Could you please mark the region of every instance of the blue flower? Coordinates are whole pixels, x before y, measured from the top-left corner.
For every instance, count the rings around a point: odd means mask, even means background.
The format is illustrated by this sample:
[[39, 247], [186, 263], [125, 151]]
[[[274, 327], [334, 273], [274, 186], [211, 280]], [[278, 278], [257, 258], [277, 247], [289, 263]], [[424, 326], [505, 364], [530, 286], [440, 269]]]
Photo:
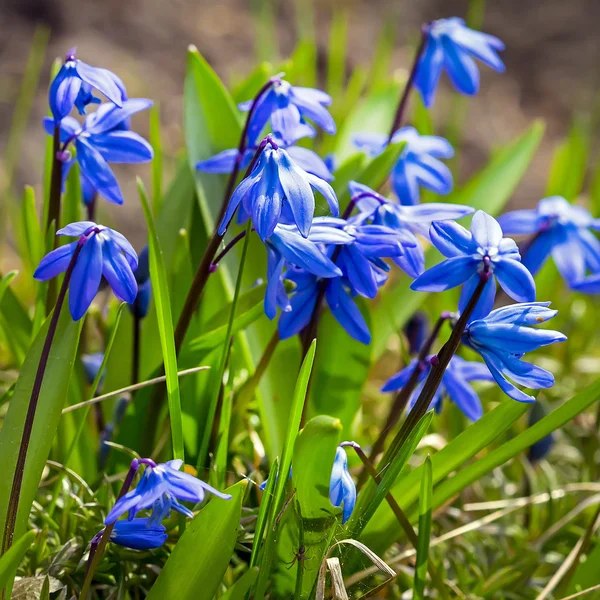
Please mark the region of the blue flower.
[[558, 331], [536, 329], [530, 326], [545, 322], [556, 315], [557, 311], [549, 309], [550, 302], [531, 302], [507, 306], [494, 310], [484, 318], [471, 321], [466, 328], [463, 337], [463, 342], [481, 355], [496, 381], [505, 394], [518, 401], [527, 402], [534, 401], [534, 397], [527, 395], [510, 382], [507, 377], [519, 384], [533, 389], [548, 388], [554, 384], [554, 377], [550, 372], [521, 360], [524, 354], [553, 343], [565, 341], [567, 337]]
[[[391, 173], [391, 179], [392, 187], [402, 205], [414, 205], [420, 203], [420, 186], [442, 195], [446, 195], [451, 191], [453, 183], [452, 173], [447, 166], [438, 159], [443, 158], [451, 158], [454, 154], [454, 150], [448, 141], [443, 137], [421, 135], [412, 127], [404, 127], [395, 132], [390, 143], [405, 142], [405, 145]], [[359, 134], [354, 136], [354, 144], [372, 156], [377, 156], [383, 152], [388, 144], [387, 136], [383, 134]]]
[[278, 224], [273, 233], [266, 241], [268, 260], [267, 288], [265, 295], [265, 314], [272, 320], [276, 315], [278, 307], [285, 311], [291, 311], [291, 306], [282, 280], [284, 268], [289, 267], [299, 268], [317, 277], [324, 278], [340, 277], [343, 271], [321, 250], [321, 244], [338, 245], [353, 243], [354, 238], [339, 227], [346, 223], [339, 218], [314, 218], [308, 238], [302, 237], [295, 225]]
[[[455, 355], [451, 360], [443, 375], [441, 384], [436, 392], [431, 404], [439, 413], [441, 409], [443, 397], [447, 396], [471, 421], [476, 421], [484, 414], [479, 397], [470, 385], [471, 381], [494, 381], [493, 377], [486, 365], [482, 363], [467, 361]], [[388, 380], [382, 388], [383, 392], [397, 391], [404, 387], [410, 378], [415, 368], [419, 368], [418, 362], [415, 358], [404, 369]], [[428, 367], [422, 369], [419, 376], [419, 384], [415, 389], [409, 401], [409, 406], [411, 410], [419, 396], [430, 370], [430, 356], [427, 360]]]
[[[551, 433], [536, 442], [528, 448], [527, 455], [530, 462], [537, 463], [548, 455], [554, 444], [555, 440], [553, 433]], [[542, 404], [537, 401], [532, 407], [528, 419], [528, 426], [531, 427], [545, 417], [547, 413]]]
[[[457, 219], [473, 213], [474, 209], [467, 206], [443, 203], [428, 203], [411, 206], [403, 206], [389, 200], [363, 184], [350, 181], [349, 186], [352, 198], [361, 213], [360, 217], [363, 221], [369, 218], [374, 224], [383, 225], [402, 234], [406, 241], [403, 245], [404, 253], [393, 258], [394, 262], [410, 276], [416, 278], [424, 271], [425, 257], [423, 248], [417, 241], [416, 234], [429, 240], [429, 231], [433, 221], [443, 221]], [[409, 238], [413, 240], [412, 246], [407, 243]]]
[[121, 546], [138, 550], [145, 550], [157, 548], [163, 545], [166, 541], [168, 537], [165, 526], [159, 523], [154, 523], [148, 518], [136, 518], [129, 521], [125, 520], [117, 521], [110, 535], [110, 541]]
[[293, 162], [285, 150], [278, 147], [272, 139], [266, 137], [266, 145], [260, 154], [252, 171], [238, 186], [232, 195], [222, 222], [219, 228], [219, 234], [223, 235], [237, 208], [241, 203], [246, 214], [250, 216], [257, 232], [263, 241], [271, 236], [276, 226], [283, 219], [295, 222], [300, 232], [304, 237], [308, 237], [315, 210], [315, 201], [313, 188], [320, 192], [326, 199], [332, 212], [336, 217], [339, 209], [337, 199], [333, 190], [327, 182], [305, 171]]
[[150, 277], [149, 266], [148, 246], [145, 246], [139, 256], [138, 267], [135, 272], [134, 275], [138, 285], [138, 293], [135, 302], [129, 306], [132, 313], [139, 318], [145, 318], [148, 312], [152, 293], [152, 286]]
[[346, 453], [342, 446], [338, 446], [337, 448], [330, 481], [330, 500], [333, 505], [337, 507], [342, 507], [342, 524], [346, 523], [350, 517], [354, 509], [357, 494], [356, 488], [348, 469], [348, 463]]
[[162, 521], [173, 509], [191, 518], [193, 514], [189, 509], [179, 503], [179, 501], [198, 503], [204, 501], [205, 493], [209, 492], [227, 501], [232, 496], [220, 492], [211, 486], [191, 475], [179, 470], [184, 461], [179, 460], [172, 460], [166, 463], [153, 466], [147, 466], [137, 487], [126, 494], [118, 501], [105, 519], [105, 524], [109, 525], [116, 522], [121, 515], [128, 513], [128, 518], [130, 522], [138, 512], [145, 509], [152, 508], [152, 513], [149, 522], [153, 524]]
[[[292, 146], [286, 147], [282, 141], [275, 139], [275, 142], [286, 150], [292, 160], [303, 170], [327, 182], [333, 181], [333, 176], [330, 170], [324, 161], [314, 152], [308, 149], [298, 146]], [[227, 149], [210, 158], [196, 163], [196, 169], [203, 172], [215, 174], [228, 174], [233, 171], [238, 153], [238, 149]], [[255, 145], [244, 152], [239, 168], [246, 169], [249, 165], [258, 147]]]
[[[284, 80], [276, 80], [270, 89], [260, 97], [253, 112], [248, 132], [248, 142], [251, 146], [258, 139], [269, 120], [272, 132], [287, 144], [292, 144], [302, 137], [314, 137], [316, 133], [313, 127], [306, 123], [305, 119], [309, 119], [330, 134], [335, 134], [336, 130], [335, 122], [326, 108], [332, 101], [329, 95], [317, 89], [293, 86]], [[249, 111], [253, 105], [254, 99], [240, 104], [239, 109], [243, 111]]]
[[33, 275], [38, 281], [46, 281], [67, 270], [72, 257], [78, 246], [82, 246], [73, 271], [69, 287], [69, 306], [72, 317], [77, 322], [86, 312], [98, 291], [102, 277], [106, 279], [117, 297], [130, 304], [134, 302], [137, 294], [137, 285], [133, 272], [137, 267], [138, 261], [136, 252], [123, 235], [111, 229], [89, 221], [84, 221], [71, 224], [58, 231], [56, 235], [78, 236], [79, 240], [55, 249], [44, 257]]
[[425, 106], [430, 107], [433, 103], [441, 73], [445, 68], [455, 89], [461, 93], [468, 95], [475, 95], [479, 89], [479, 72], [474, 57], [496, 71], [503, 72], [505, 67], [497, 52], [504, 50], [504, 43], [496, 37], [468, 28], [463, 19], [454, 17], [435, 21], [426, 26], [425, 32], [427, 36], [426, 44], [418, 65], [414, 85], [420, 92]]
[[496, 292], [495, 277], [509, 297], [521, 302], [529, 302], [535, 300], [535, 283], [531, 274], [520, 261], [520, 255], [516, 244], [512, 239], [504, 238], [501, 227], [494, 218], [482, 211], [477, 211], [473, 217], [470, 232], [463, 227], [453, 222], [433, 222], [430, 233], [431, 239], [436, 248], [448, 259], [421, 274], [411, 285], [412, 290], [428, 292], [440, 292], [464, 284], [459, 304], [460, 311], [464, 310], [480, 280], [481, 273], [492, 273], [473, 315], [473, 319], [486, 315], [492, 308]]
[[595, 273], [600, 271], [600, 243], [590, 230], [600, 231], [600, 219], [594, 219], [584, 207], [572, 205], [560, 195], [541, 199], [536, 209], [525, 209], [512, 211], [500, 216], [498, 220], [507, 235], [533, 235], [531, 242], [524, 247], [522, 262], [534, 276], [538, 272], [549, 256], [553, 258], [559, 272], [569, 285], [573, 287], [584, 278], [587, 269]]
[[419, 352], [426, 339], [429, 334], [430, 326], [428, 316], [422, 311], [416, 311], [409, 319], [404, 327], [403, 331], [408, 343], [408, 350], [409, 354], [415, 354]]
[[[122, 125], [131, 115], [148, 108], [152, 105], [152, 101], [145, 99], [132, 99], [123, 102], [122, 108], [106, 103], [100, 106], [96, 112], [88, 115], [82, 125], [72, 117], [65, 117], [60, 124], [61, 142], [63, 143], [62, 154], [68, 160], [67, 145], [74, 143], [76, 151], [76, 159], [87, 185], [109, 201], [118, 204], [123, 204], [124, 200], [116, 178], [108, 163], [135, 163], [146, 162], [152, 159], [153, 151], [149, 143], [136, 133], [122, 129]], [[54, 127], [52, 119], [44, 118], [44, 125], [48, 134], [52, 135]], [[68, 170], [74, 161], [68, 161], [63, 170], [63, 181], [67, 178]]]
[[[104, 359], [104, 353], [100, 352], [89, 354], [84, 354], [80, 357], [83, 365], [84, 374], [88, 384], [92, 384], [96, 377]], [[100, 381], [99, 388], [101, 387], [105, 376], [105, 372], [103, 372]]]
[[49, 91], [49, 105], [54, 118], [53, 124], [57, 125], [70, 114], [75, 105], [81, 114], [85, 114], [85, 107], [91, 103], [96, 103], [100, 101], [92, 96], [92, 90], [98, 90], [119, 108], [127, 97], [122, 81], [113, 73], [105, 69], [90, 66], [75, 57], [75, 49], [72, 49], [67, 55], [64, 63], [51, 84]]

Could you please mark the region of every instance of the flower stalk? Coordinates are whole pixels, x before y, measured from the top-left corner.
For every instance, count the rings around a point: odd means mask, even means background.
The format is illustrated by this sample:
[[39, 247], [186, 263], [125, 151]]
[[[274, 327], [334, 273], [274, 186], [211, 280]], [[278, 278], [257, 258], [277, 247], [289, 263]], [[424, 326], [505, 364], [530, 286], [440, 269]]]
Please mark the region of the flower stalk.
[[86, 236], [81, 236], [67, 268], [56, 302], [40, 357], [26, 416], [9, 499], [2, 544], [1, 556], [12, 546], [22, 484], [28, 449], [31, 438], [35, 416], [44, 377], [52, 345], [56, 332], [60, 316], [73, 271], [79, 255], [86, 241]]

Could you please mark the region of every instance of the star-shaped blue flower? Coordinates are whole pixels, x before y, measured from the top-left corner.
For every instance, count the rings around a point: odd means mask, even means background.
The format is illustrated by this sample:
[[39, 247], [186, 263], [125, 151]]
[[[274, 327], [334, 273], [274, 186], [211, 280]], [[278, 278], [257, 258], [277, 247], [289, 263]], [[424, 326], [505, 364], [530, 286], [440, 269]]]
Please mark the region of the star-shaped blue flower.
[[[414, 205], [420, 203], [420, 186], [442, 195], [446, 195], [451, 191], [453, 183], [452, 173], [446, 165], [438, 159], [445, 158], [451, 158], [455, 153], [450, 143], [444, 137], [421, 135], [412, 127], [404, 127], [395, 132], [390, 143], [405, 142], [405, 145], [391, 173], [391, 179], [392, 187], [402, 205]], [[359, 134], [354, 136], [354, 144], [374, 157], [382, 153], [388, 145], [387, 135], [381, 134]]]
[[[150, 161], [153, 157], [153, 150], [149, 143], [136, 133], [123, 129], [122, 125], [131, 115], [148, 108], [152, 105], [152, 101], [145, 99], [131, 99], [124, 102], [121, 108], [112, 104], [106, 103], [100, 106], [96, 112], [88, 115], [82, 125], [72, 117], [64, 117], [60, 124], [61, 141], [63, 145], [62, 153], [67, 161], [69, 144], [74, 143], [76, 151], [76, 158], [83, 176], [90, 187], [109, 201], [118, 204], [123, 204], [124, 200], [116, 178], [108, 163], [137, 163]], [[53, 135], [54, 127], [52, 119], [44, 118], [44, 126], [48, 134]], [[67, 178], [68, 170], [74, 161], [68, 161], [63, 171], [63, 180]]]
[[548, 388], [553, 386], [554, 380], [552, 373], [522, 360], [523, 355], [544, 346], [567, 340], [566, 336], [558, 331], [537, 329], [530, 326], [542, 323], [554, 317], [558, 312], [549, 308], [550, 302], [532, 302], [512, 305], [493, 310], [484, 318], [471, 321], [466, 328], [463, 337], [463, 342], [481, 355], [500, 388], [510, 397], [521, 402], [531, 402], [535, 400], [533, 396], [527, 395], [507, 379], [508, 378], [521, 385], [533, 389]]
[[81, 114], [85, 114], [85, 107], [91, 103], [99, 103], [98, 99], [93, 97], [92, 90], [97, 90], [105, 96], [119, 108], [127, 97], [122, 81], [113, 73], [106, 69], [93, 67], [76, 58], [74, 48], [67, 55], [64, 63], [51, 84], [49, 91], [49, 103], [53, 118], [53, 124], [57, 125], [70, 114], [75, 105]]
[[73, 270], [69, 287], [69, 306], [72, 317], [76, 321], [83, 317], [98, 291], [102, 277], [106, 279], [117, 297], [130, 304], [134, 302], [137, 294], [137, 285], [133, 272], [138, 267], [137, 253], [123, 235], [111, 229], [89, 221], [84, 221], [71, 224], [58, 231], [56, 235], [77, 236], [79, 240], [55, 249], [44, 257], [33, 275], [38, 281], [46, 281], [67, 270], [72, 257], [78, 245], [82, 247]]
[[181, 501], [196, 503], [203, 502], [206, 492], [226, 500], [231, 499], [231, 495], [220, 492], [208, 484], [189, 474], [179, 471], [184, 461], [178, 460], [171, 460], [164, 464], [152, 465], [147, 466], [137, 487], [130, 491], [117, 501], [105, 520], [105, 524], [109, 525], [116, 522], [121, 515], [128, 513], [128, 520], [132, 520], [139, 511], [150, 508], [152, 512], [149, 522], [153, 524], [162, 521], [173, 509], [191, 518], [193, 514], [189, 509], [179, 503]]
[[242, 204], [245, 213], [249, 215], [258, 234], [263, 241], [271, 236], [277, 224], [283, 219], [287, 222], [295, 222], [301, 234], [306, 238], [309, 234], [315, 210], [315, 201], [313, 188], [324, 196], [333, 214], [337, 216], [339, 209], [337, 199], [333, 190], [327, 182], [303, 170], [292, 160], [286, 150], [279, 148], [271, 138], [267, 137], [263, 148], [250, 174], [238, 186], [232, 195], [225, 214], [219, 228], [219, 233], [223, 235], [239, 205]]
[[[437, 390], [430, 406], [435, 408], [436, 412], [440, 413], [442, 406], [442, 400], [446, 396], [472, 421], [476, 421], [484, 414], [479, 397], [470, 385], [474, 381], [495, 381], [486, 364], [465, 360], [455, 354], [443, 375], [441, 384]], [[406, 385], [418, 363], [417, 359], [413, 359], [406, 367], [387, 381], [382, 388], [383, 392], [398, 391]], [[409, 408], [412, 409], [423, 387], [425, 381], [430, 371], [430, 356], [427, 360], [428, 366], [422, 370], [419, 376], [419, 384], [415, 389], [409, 401]]]
[[[276, 80], [268, 91], [261, 96], [256, 105], [248, 130], [248, 142], [251, 146], [258, 139], [269, 120], [273, 134], [287, 144], [292, 145], [299, 139], [303, 137], [314, 137], [316, 133], [313, 127], [306, 122], [307, 118], [330, 134], [335, 134], [336, 130], [335, 123], [326, 107], [331, 105], [332, 99], [328, 94], [317, 89], [293, 86], [284, 80]], [[249, 111], [253, 105], [254, 99], [240, 104], [239, 109], [243, 111]]]
[[504, 43], [496, 37], [468, 28], [463, 19], [454, 17], [434, 21], [426, 26], [426, 44], [418, 65], [414, 86], [420, 91], [425, 106], [430, 107], [433, 103], [436, 91], [442, 71], [445, 69], [455, 89], [464, 95], [475, 95], [479, 89], [479, 72], [474, 57], [496, 71], [503, 72], [505, 67], [497, 52], [504, 50]]
[[330, 482], [330, 500], [333, 505], [337, 507], [342, 507], [342, 524], [346, 523], [353, 512], [356, 501], [357, 494], [356, 487], [349, 472], [346, 452], [341, 445], [337, 447]]
[[536, 209], [526, 209], [511, 211], [500, 216], [498, 220], [504, 232], [509, 235], [533, 235], [532, 241], [524, 246], [522, 262], [534, 276], [548, 258], [552, 257], [562, 277], [573, 287], [583, 279], [587, 270], [596, 273], [600, 270], [600, 243], [591, 231], [600, 231], [600, 219], [596, 219], [583, 207], [570, 204], [567, 200], [558, 195], [540, 200]]
[[138, 550], [145, 550], [157, 548], [163, 545], [166, 541], [168, 537], [165, 526], [159, 523], [154, 523], [148, 518], [136, 518], [130, 521], [126, 520], [117, 521], [110, 535], [110, 541], [121, 546]]
[[535, 300], [535, 283], [531, 274], [520, 261], [520, 255], [516, 244], [513, 239], [503, 237], [502, 229], [495, 219], [483, 211], [477, 211], [473, 217], [470, 232], [463, 227], [451, 221], [433, 222], [430, 233], [432, 243], [448, 259], [421, 274], [411, 285], [412, 290], [428, 292], [440, 292], [464, 284], [459, 303], [460, 312], [464, 310], [479, 283], [481, 273], [492, 273], [473, 315], [473, 319], [486, 315], [493, 306], [496, 290], [496, 278], [505, 292], [512, 298], [521, 302], [530, 302]]

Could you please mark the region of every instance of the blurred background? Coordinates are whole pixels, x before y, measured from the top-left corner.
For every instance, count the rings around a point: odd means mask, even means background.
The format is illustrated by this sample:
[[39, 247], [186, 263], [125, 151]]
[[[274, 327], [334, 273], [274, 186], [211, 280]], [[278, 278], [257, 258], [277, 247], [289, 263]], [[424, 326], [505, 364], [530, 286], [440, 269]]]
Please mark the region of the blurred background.
[[[462, 138], [462, 154], [459, 169], [459, 182], [481, 166], [494, 148], [512, 139], [539, 116], [547, 122], [546, 136], [533, 164], [513, 198], [513, 205], [533, 205], [545, 194], [547, 175], [556, 145], [568, 132], [575, 117], [587, 131], [596, 129], [594, 116], [599, 76], [600, 37], [597, 33], [600, 16], [600, 3], [596, 0], [547, 0], [542, 3], [531, 0], [419, 0], [347, 0], [339, 3], [332, 0], [169, 0], [79, 0], [1, 0], [0, 15], [0, 157], [6, 157], [7, 145], [19, 143], [18, 161], [0, 158], [1, 191], [0, 207], [8, 201], [7, 185], [17, 192], [25, 184], [40, 186], [43, 179], [43, 156], [46, 140], [40, 123], [47, 110], [46, 88], [52, 60], [77, 45], [78, 56], [91, 64], [105, 67], [121, 75], [131, 97], [150, 97], [159, 103], [165, 153], [166, 181], [182, 144], [182, 97], [187, 45], [194, 44], [226, 82], [235, 83], [251, 72], [258, 59], [276, 63], [290, 55], [299, 40], [308, 37], [317, 41], [319, 76], [324, 76], [332, 15], [342, 13], [348, 20], [347, 72], [360, 65], [368, 66], [375, 53], [389, 51], [388, 71], [402, 78], [410, 66], [421, 22], [445, 16], [469, 16], [471, 22], [504, 40], [507, 72], [501, 76], [483, 67], [481, 93], [462, 106], [466, 126]], [[115, 169], [127, 198], [125, 216], [130, 222], [127, 232], [142, 239], [144, 229], [135, 192], [133, 173], [148, 176], [147, 164]], [[19, 102], [19, 92], [33, 42], [46, 47], [37, 94], [30, 111]], [[441, 94], [433, 109], [437, 133], [448, 136], [448, 118], [458, 95]], [[10, 138], [11, 127], [20, 116], [24, 120], [17, 140]], [[147, 135], [148, 116], [137, 116], [136, 130]], [[12, 265], [0, 264], [3, 271]]]

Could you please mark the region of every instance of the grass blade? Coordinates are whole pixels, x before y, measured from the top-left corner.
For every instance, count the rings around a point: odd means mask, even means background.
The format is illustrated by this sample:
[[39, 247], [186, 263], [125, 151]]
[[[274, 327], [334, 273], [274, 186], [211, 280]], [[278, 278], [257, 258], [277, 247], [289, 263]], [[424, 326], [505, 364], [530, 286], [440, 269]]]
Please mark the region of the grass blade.
[[419, 507], [419, 525], [418, 534], [417, 555], [413, 588], [413, 599], [420, 600], [425, 598], [424, 592], [428, 561], [429, 559], [429, 546], [431, 533], [432, 517], [432, 496], [433, 492], [432, 473], [432, 465], [430, 457], [428, 455], [424, 464], [423, 473], [420, 490]]

